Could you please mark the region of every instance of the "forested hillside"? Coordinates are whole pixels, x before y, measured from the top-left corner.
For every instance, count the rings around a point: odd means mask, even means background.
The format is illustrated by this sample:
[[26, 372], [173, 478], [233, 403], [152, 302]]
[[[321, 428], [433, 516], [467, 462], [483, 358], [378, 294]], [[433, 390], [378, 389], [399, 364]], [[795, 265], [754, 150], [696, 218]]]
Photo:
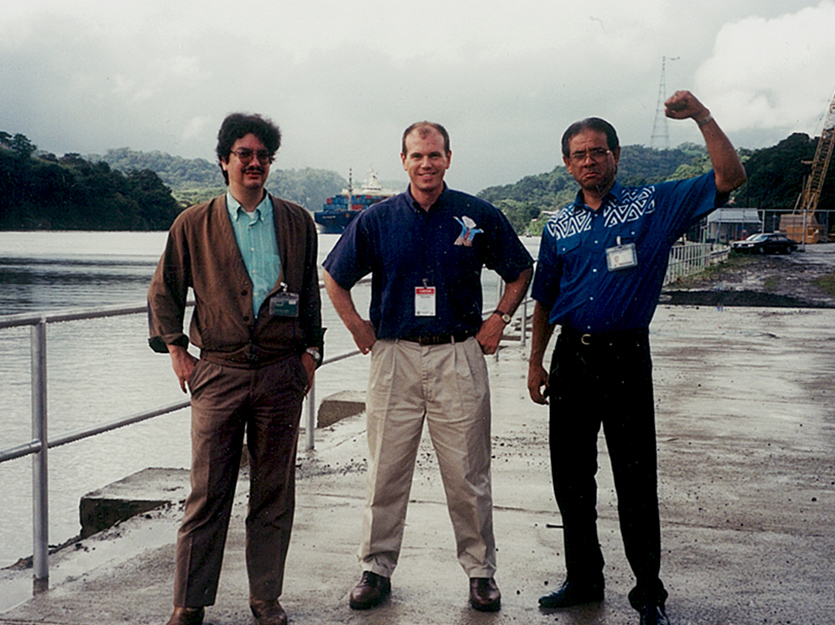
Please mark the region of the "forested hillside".
[[[156, 172], [180, 202], [185, 206], [210, 199], [226, 190], [219, 165], [202, 158], [188, 159], [157, 151], [149, 152], [134, 151], [127, 148], [120, 148], [107, 151], [104, 155], [89, 155], [89, 160], [106, 162], [114, 169], [124, 172], [146, 169]], [[338, 192], [347, 185], [347, 181], [335, 172], [313, 168], [283, 170], [272, 166], [267, 189], [281, 197], [298, 203], [312, 211], [319, 210], [327, 198]]]
[[[746, 151], [747, 156], [745, 163], [749, 181], [737, 193], [738, 202], [742, 205], [765, 209], [792, 209], [803, 186], [805, 178], [810, 172], [810, 163], [814, 157], [819, 138], [812, 139], [804, 133], [794, 133], [774, 146], [752, 151]], [[825, 178], [818, 210], [835, 210], [835, 163], [831, 163]]]
[[[62, 156], [39, 152], [26, 136], [0, 131], [0, 229], [63, 229], [144, 230], [167, 229], [181, 208], [212, 197], [226, 190], [218, 165], [205, 159], [186, 159], [161, 152], [137, 152], [124, 147], [84, 158], [71, 152]], [[748, 183], [734, 193], [732, 200], [739, 206], [790, 211], [801, 189], [819, 140], [797, 132], [774, 146], [756, 150], [740, 150], [748, 175]], [[550, 172], [526, 176], [514, 184], [489, 187], [477, 194], [502, 209], [518, 233], [537, 234], [551, 212], [571, 202], [578, 187], [561, 162]], [[703, 145], [684, 144], [673, 150], [656, 150], [637, 145], [623, 146], [617, 179], [625, 185], [650, 183], [702, 174], [711, 167]], [[278, 195], [296, 202], [315, 212], [327, 198], [347, 186], [347, 181], [335, 172], [312, 168], [285, 170], [273, 168], [267, 187]], [[835, 171], [830, 167], [818, 210], [835, 210]]]
[[25, 135], [0, 132], [0, 230], [28, 229], [145, 230], [167, 229], [181, 208], [157, 174], [148, 169], [134, 170], [125, 174], [102, 162], [92, 163], [75, 154], [66, 154], [59, 158], [49, 154], [34, 156], [37, 148]]

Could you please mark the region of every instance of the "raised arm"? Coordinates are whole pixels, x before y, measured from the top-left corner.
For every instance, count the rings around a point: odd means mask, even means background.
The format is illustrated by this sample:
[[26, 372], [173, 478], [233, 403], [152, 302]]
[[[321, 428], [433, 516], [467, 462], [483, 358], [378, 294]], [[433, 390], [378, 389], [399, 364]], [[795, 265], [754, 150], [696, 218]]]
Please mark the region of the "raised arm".
[[718, 193], [728, 193], [742, 185], [747, 179], [746, 173], [737, 153], [730, 141], [714, 119], [709, 110], [690, 91], [676, 91], [665, 103], [665, 114], [669, 117], [675, 119], [683, 119], [690, 118], [694, 120], [702, 133], [715, 175], [716, 186]]
[[344, 288], [337, 283], [327, 270], [323, 270], [323, 278], [326, 289], [336, 311], [346, 327], [351, 333], [356, 345], [363, 354], [368, 354], [376, 340], [376, 333], [373, 325], [370, 320], [364, 320], [357, 311], [349, 290]]

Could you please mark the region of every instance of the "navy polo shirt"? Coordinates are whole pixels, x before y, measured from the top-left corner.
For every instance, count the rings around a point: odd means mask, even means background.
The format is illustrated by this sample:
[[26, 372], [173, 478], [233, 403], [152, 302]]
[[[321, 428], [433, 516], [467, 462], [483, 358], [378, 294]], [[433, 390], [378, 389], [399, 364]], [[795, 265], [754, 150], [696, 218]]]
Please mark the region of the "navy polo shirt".
[[[592, 210], [582, 202], [582, 194], [551, 218], [543, 232], [537, 267], [531, 296], [550, 311], [549, 321], [584, 332], [605, 332], [648, 328], [656, 307], [665, 276], [670, 248], [692, 223], [725, 202], [726, 194], [717, 195], [713, 171], [696, 178], [636, 187], [623, 187], [617, 181], [598, 210]], [[637, 251], [637, 266], [611, 271], [607, 267], [607, 248], [634, 243]]]
[[[522, 271], [532, 265], [532, 259], [503, 214], [489, 203], [468, 194], [445, 187], [437, 202], [427, 212], [416, 203], [408, 190], [363, 210], [350, 224], [324, 262], [324, 267], [341, 287], [350, 290], [357, 281], [370, 273], [372, 277], [372, 296], [369, 315], [379, 339], [387, 339], [462, 333], [474, 335], [482, 324], [481, 267], [495, 270], [507, 283], [516, 280]], [[430, 286], [436, 289], [436, 315], [429, 317], [416, 315], [415, 287]]]

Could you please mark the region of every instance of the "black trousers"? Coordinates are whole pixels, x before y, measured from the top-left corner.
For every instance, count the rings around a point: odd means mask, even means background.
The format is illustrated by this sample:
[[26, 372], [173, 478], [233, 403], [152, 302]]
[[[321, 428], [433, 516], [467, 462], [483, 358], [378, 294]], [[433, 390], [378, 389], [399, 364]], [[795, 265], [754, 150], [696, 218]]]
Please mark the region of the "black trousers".
[[558, 338], [552, 361], [550, 376], [550, 450], [554, 491], [563, 522], [567, 579], [573, 582], [603, 586], [604, 560], [597, 535], [597, 437], [602, 425], [610, 457], [618, 502], [619, 520], [626, 556], [638, 582], [629, 595], [630, 603], [637, 609], [644, 605], [664, 602], [667, 594], [660, 579], [660, 525], [657, 494], [657, 467], [651, 358], [647, 330], [588, 336], [564, 328]]

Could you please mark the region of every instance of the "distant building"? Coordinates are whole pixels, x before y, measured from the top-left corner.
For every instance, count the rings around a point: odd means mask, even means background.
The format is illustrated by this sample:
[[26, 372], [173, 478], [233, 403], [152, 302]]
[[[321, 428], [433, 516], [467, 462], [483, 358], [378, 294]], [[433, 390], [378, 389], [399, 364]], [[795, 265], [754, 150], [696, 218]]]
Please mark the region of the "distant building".
[[731, 241], [743, 239], [752, 234], [763, 231], [763, 221], [758, 210], [754, 208], [720, 208], [708, 215], [707, 222], [707, 237], [716, 242], [727, 243]]

